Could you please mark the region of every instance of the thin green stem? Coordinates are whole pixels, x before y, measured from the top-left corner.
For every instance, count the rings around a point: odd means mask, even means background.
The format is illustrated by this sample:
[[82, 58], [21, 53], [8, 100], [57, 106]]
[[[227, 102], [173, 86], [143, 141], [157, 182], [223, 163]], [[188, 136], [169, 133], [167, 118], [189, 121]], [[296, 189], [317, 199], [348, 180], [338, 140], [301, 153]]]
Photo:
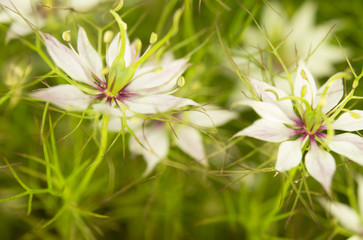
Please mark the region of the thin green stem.
[[52, 181], [51, 176], [50, 158], [49, 153], [47, 146], [46, 139], [44, 132], [46, 119], [46, 115], [48, 110], [49, 104], [49, 102], [47, 102], [44, 109], [42, 118], [41, 133], [41, 137], [42, 141], [44, 158], [45, 158], [46, 172], [47, 184], [50, 191], [54, 190], [53, 189]]
[[95, 171], [103, 160], [105, 153], [107, 149], [107, 144], [108, 130], [107, 128], [110, 117], [105, 115], [103, 115], [101, 127], [101, 136], [99, 150], [94, 162], [93, 163], [89, 168], [86, 174], [78, 188], [78, 193], [76, 197], [76, 199], [78, 199], [86, 188], [90, 181]]

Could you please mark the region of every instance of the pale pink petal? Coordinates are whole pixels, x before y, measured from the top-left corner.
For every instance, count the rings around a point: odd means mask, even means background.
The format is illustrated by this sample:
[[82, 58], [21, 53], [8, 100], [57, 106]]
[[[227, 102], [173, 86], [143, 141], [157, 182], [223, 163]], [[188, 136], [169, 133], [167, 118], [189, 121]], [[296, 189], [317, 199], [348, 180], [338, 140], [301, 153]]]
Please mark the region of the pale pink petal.
[[332, 128], [337, 130], [350, 131], [355, 131], [362, 130], [363, 128], [363, 111], [361, 110], [351, 110], [350, 112], [346, 112], [341, 115], [336, 121], [332, 123]]
[[296, 119], [297, 117], [295, 111], [294, 113], [293, 105], [290, 99], [280, 100], [281, 99], [288, 96], [285, 92], [277, 88], [266, 83], [250, 77], [250, 81], [253, 87], [263, 102], [268, 102], [273, 103], [279, 106], [282, 111], [290, 118], [292, 119]]
[[363, 232], [363, 230], [359, 215], [351, 208], [347, 205], [336, 202], [331, 202], [323, 198], [320, 198], [319, 201], [321, 204], [329, 213], [330, 214], [334, 216], [344, 228], [349, 230], [355, 233], [359, 233], [359, 234]]
[[169, 91], [177, 85], [177, 81], [181, 74], [186, 70], [189, 65], [187, 63], [187, 59], [179, 59], [166, 63], [168, 64], [158, 65], [154, 67], [156, 68], [150, 69], [150, 66], [146, 66], [149, 72], [144, 71], [142, 66], [135, 74], [135, 79], [127, 86], [127, 90], [131, 92], [136, 92], [141, 94], [150, 93], [154, 94], [162, 92]]
[[[127, 132], [129, 127], [132, 130], [139, 129], [141, 128], [143, 124], [143, 120], [137, 117], [131, 117], [134, 116], [133, 114], [127, 111], [126, 112], [126, 116], [128, 116], [126, 119], [126, 123], [128, 127], [127, 129], [125, 125], [124, 131]], [[121, 131], [122, 125], [121, 120], [123, 120], [122, 116], [118, 116], [120, 117], [112, 117], [109, 122], [108, 125], [108, 130], [112, 132], [117, 132], [117, 133]], [[110, 115], [112, 114], [107, 114]]]
[[287, 127], [283, 124], [282, 123], [272, 122], [268, 120], [262, 119], [260, 119], [255, 121], [252, 125], [242, 130], [234, 135], [233, 137], [242, 136], [247, 136], [270, 142], [279, 142], [287, 140], [293, 136], [295, 134], [293, 129]]
[[152, 96], [138, 97], [129, 99], [124, 102], [130, 109], [132, 111], [136, 113], [147, 114], [153, 114], [160, 113], [174, 109], [177, 109], [184, 106], [191, 105], [198, 106], [199, 104], [189, 99], [177, 97], [169, 95], [150, 95]]
[[162, 159], [166, 157], [168, 153], [169, 149], [169, 139], [164, 125], [155, 124], [145, 128], [142, 130], [136, 131], [135, 133], [139, 141], [143, 144], [145, 148], [142, 147], [134, 138], [130, 138], [130, 150], [137, 154], [142, 154], [147, 164], [146, 170], [144, 171], [144, 175], [148, 175]]
[[59, 67], [65, 72], [73, 79], [87, 84], [93, 86], [95, 85], [92, 75], [83, 65], [80, 60], [79, 56], [69, 48], [59, 42], [56, 38], [49, 34], [44, 33], [43, 37], [47, 49], [49, 54], [58, 67]]
[[[11, 21], [12, 19], [9, 13], [8, 13], [4, 11], [0, 12], [0, 22], [3, 23], [7, 23]], [[0, 5], [3, 3], [1, 3], [2, 1], [0, 0]]]
[[302, 154], [301, 147], [302, 140], [303, 139], [299, 138], [293, 141], [286, 141], [280, 144], [278, 152], [277, 161], [275, 167], [276, 170], [281, 172], [283, 171], [287, 171], [297, 166], [301, 163], [302, 158]]
[[275, 104], [267, 102], [254, 101], [248, 100], [246, 100], [241, 102], [242, 105], [247, 105], [253, 108], [261, 117], [265, 119], [273, 122], [290, 124], [292, 125], [296, 123], [291, 119]]
[[[120, 33], [118, 33], [114, 38], [110, 44], [109, 48], [107, 49], [106, 56], [106, 61], [109, 67], [111, 67], [113, 62], [119, 54], [120, 53], [121, 45]], [[125, 66], [126, 67], [130, 65], [135, 55], [135, 49], [133, 49], [131, 48], [129, 39], [126, 32], [126, 37], [125, 42], [126, 40], [125, 52], [124, 56]]]
[[32, 1], [26, 0], [0, 0], [0, 5], [4, 6], [5, 8], [13, 11], [18, 12], [18, 11], [22, 14], [30, 14], [28, 13], [32, 12]]
[[323, 85], [319, 90], [317, 94], [318, 96], [317, 100], [314, 103], [314, 108], [316, 107], [321, 97], [324, 93], [325, 91], [325, 104], [322, 109], [322, 113], [327, 113], [333, 108], [337, 105], [343, 96], [344, 92], [343, 80], [340, 78], [330, 83], [328, 82]]
[[32, 32], [33, 30], [24, 22], [13, 22], [9, 28], [5, 39], [7, 41], [17, 38], [21, 36], [24, 36]]
[[26, 0], [1, 0], [0, 5], [4, 6], [4, 11], [0, 15], [0, 22], [12, 22], [8, 30], [6, 37], [6, 41], [26, 35], [33, 32], [31, 27], [33, 24], [34, 28], [43, 26], [44, 22], [43, 18], [34, 11], [32, 10], [36, 8], [34, 1]]
[[320, 149], [317, 144], [312, 142], [309, 150], [305, 157], [305, 165], [307, 170], [311, 176], [321, 184], [328, 193], [332, 192], [331, 191], [331, 187], [333, 176], [335, 172], [336, 166], [335, 161], [331, 154], [325, 151]]
[[98, 104], [93, 104], [92, 107], [95, 111], [103, 114], [115, 117], [122, 117], [123, 115], [121, 110], [115, 107], [110, 106], [109, 104], [103, 103], [96, 103]]
[[202, 137], [198, 130], [188, 126], [181, 126], [181, 125], [176, 127], [176, 132], [177, 136], [176, 137], [176, 143], [180, 149], [196, 160], [204, 165], [208, 164], [207, 163], [207, 160], [205, 154]]
[[363, 165], [363, 138], [355, 134], [349, 133], [344, 133], [337, 135], [333, 136], [331, 140], [328, 144], [329, 148], [335, 152], [348, 158], [352, 160], [361, 165]]
[[[294, 95], [300, 97], [302, 97], [310, 103], [310, 105], [316, 104], [315, 103], [316, 99], [315, 99], [317, 92], [315, 80], [310, 72], [304, 62], [300, 62], [298, 68], [297, 67], [296, 79], [294, 85]], [[302, 96], [303, 91], [305, 91], [304, 96]]]
[[108, 125], [108, 131], [115, 132], [120, 132], [122, 125], [121, 126], [121, 121], [120, 117], [114, 117], [110, 119]]
[[106, 60], [108, 67], [111, 67], [112, 64], [118, 55], [120, 51], [120, 33], [118, 33], [111, 42], [108, 49], [107, 48], [106, 55]]
[[203, 109], [194, 111], [189, 111], [184, 113], [184, 115], [183, 119], [198, 126], [207, 128], [211, 128], [223, 125], [233, 119], [236, 119], [238, 116], [238, 114], [234, 112], [222, 109], [216, 106], [212, 105], [208, 105], [204, 107], [205, 112]]
[[362, 238], [360, 236], [356, 235], [353, 236], [348, 238], [347, 240], [362, 240]]
[[103, 0], [86, 0], [88, 1], [80, 0], [70, 0], [69, 2], [69, 6], [77, 11], [87, 11], [96, 6]]
[[70, 111], [81, 111], [87, 109], [90, 103], [93, 99], [93, 97], [83, 92], [76, 87], [68, 84], [59, 85], [49, 88], [40, 89], [35, 91], [30, 94], [30, 97], [38, 99], [49, 102], [65, 110]]
[[99, 79], [104, 80], [102, 75], [100, 73], [103, 67], [102, 65], [102, 61], [99, 55], [95, 49], [94, 49], [89, 40], [85, 31], [82, 27], [79, 27], [78, 38], [77, 46], [79, 54], [80, 57], [83, 62], [82, 63], [88, 67], [90, 71], [96, 75]]

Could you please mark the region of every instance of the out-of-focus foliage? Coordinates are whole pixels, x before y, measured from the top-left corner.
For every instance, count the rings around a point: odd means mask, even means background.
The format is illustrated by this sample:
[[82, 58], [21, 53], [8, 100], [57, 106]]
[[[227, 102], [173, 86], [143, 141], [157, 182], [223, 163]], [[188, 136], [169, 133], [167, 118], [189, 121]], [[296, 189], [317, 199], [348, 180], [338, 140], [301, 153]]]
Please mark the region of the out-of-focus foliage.
[[[333, 153], [337, 166], [330, 196], [307, 172], [303, 164], [287, 172], [278, 173], [275, 168], [278, 145], [247, 137], [233, 138], [234, 134], [253, 123], [258, 117], [250, 108], [236, 106], [236, 101], [252, 96], [248, 84], [248, 76], [283, 86], [288, 86], [280, 61], [288, 64], [288, 71], [295, 77], [298, 44], [290, 43], [289, 35], [302, 29], [308, 22], [313, 27], [314, 35], [308, 31], [301, 35], [311, 51], [317, 46], [315, 54], [319, 54], [319, 47], [328, 45], [327, 54], [318, 58], [323, 66], [330, 65], [329, 69], [315, 78], [321, 86], [336, 72], [345, 72], [347, 76], [344, 80], [346, 94], [351, 91], [355, 77], [352, 68], [359, 75], [363, 65], [363, 1], [324, 1], [200, 0], [124, 0], [124, 6], [117, 13], [127, 25], [128, 35], [131, 41], [138, 38], [143, 42], [142, 53], [147, 49], [153, 31], [161, 40], [173, 26], [173, 15], [181, 8], [183, 12], [176, 33], [155, 53], [155, 59], [167, 51], [172, 51], [176, 58], [189, 58], [190, 65], [183, 75], [185, 81], [174, 95], [191, 99], [203, 105], [213, 104], [236, 113], [235, 118], [222, 126], [205, 128], [189, 123], [187, 118], [180, 120], [180, 111], [144, 117], [164, 122], [170, 142], [169, 152], [148, 176], [143, 175], [146, 167], [144, 156], [135, 154], [129, 144], [138, 144], [130, 133], [102, 132], [100, 115], [77, 112], [67, 112], [52, 105], [31, 99], [28, 94], [36, 89], [67, 83], [58, 73], [63, 71], [54, 66], [41, 38], [42, 31], [51, 34], [65, 45], [61, 35], [70, 29], [71, 45], [77, 47], [77, 33], [80, 25], [86, 30], [89, 40], [105, 62], [106, 46], [102, 38], [108, 29], [117, 34], [120, 30], [110, 11], [118, 4], [107, 0], [85, 6], [76, 1], [33, 1], [29, 12], [20, 17], [5, 7], [0, 15], [0, 67], [1, 71], [0, 92], [0, 225], [1, 239], [345, 239], [355, 234], [342, 227], [319, 203], [320, 197], [344, 203], [358, 210], [355, 176], [362, 171], [361, 166], [340, 155]], [[178, 125], [186, 125], [199, 131], [208, 163], [203, 165], [178, 146]], [[35, 17], [32, 31], [21, 36], [9, 37], [9, 32], [16, 23], [23, 22], [30, 15]], [[361, 109], [362, 86], [358, 86], [346, 109]], [[316, 7], [315, 12], [307, 12], [300, 16], [301, 23], [290, 24], [295, 15], [306, 2]], [[275, 33], [267, 27], [279, 20]], [[290, 48], [282, 59], [278, 59], [285, 46]], [[270, 11], [271, 19], [266, 16], [266, 11]], [[314, 64], [314, 69], [319, 69], [319, 63]], [[0, 2], [7, 5], [9, 0]]]

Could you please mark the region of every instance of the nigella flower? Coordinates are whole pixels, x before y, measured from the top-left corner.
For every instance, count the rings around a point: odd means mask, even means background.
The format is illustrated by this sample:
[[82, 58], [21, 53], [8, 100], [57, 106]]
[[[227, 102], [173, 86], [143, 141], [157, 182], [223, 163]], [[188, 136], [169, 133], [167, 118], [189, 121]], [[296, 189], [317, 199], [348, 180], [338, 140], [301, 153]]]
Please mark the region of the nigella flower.
[[[167, 122], [149, 119], [144, 125], [136, 119], [130, 118], [128, 125], [133, 127], [137, 140], [141, 142], [142, 146], [137, 143], [136, 139], [130, 138], [129, 148], [133, 153], [142, 155], [146, 161], [147, 165], [144, 175], [149, 174], [160, 161], [167, 156], [170, 148], [170, 141], [173, 140], [178, 147], [192, 158], [204, 165], [207, 165], [207, 161], [202, 136], [198, 128], [205, 129], [210, 129], [220, 126], [237, 117], [236, 113], [226, 110], [225, 110], [213, 105], [206, 105], [203, 110], [193, 111], [185, 111], [173, 115], [172, 119], [168, 120], [170, 124]], [[119, 118], [112, 118], [109, 124], [109, 130], [119, 132], [121, 124]], [[170, 132], [170, 126], [174, 130]]]
[[[334, 35], [330, 35], [326, 36], [335, 24], [337, 29], [342, 25], [336, 20], [316, 24], [316, 19], [318, 7], [316, 3], [308, 1], [300, 6], [290, 18], [281, 5], [274, 3], [265, 6], [261, 14], [261, 25], [270, 41], [277, 47], [278, 45], [278, 51], [282, 59], [287, 66], [293, 67], [296, 61], [296, 57], [303, 59], [309, 57], [308, 64], [309, 69], [315, 76], [320, 77], [331, 74], [334, 70], [334, 64], [344, 60], [344, 56], [338, 46], [331, 44], [330, 41]], [[265, 49], [269, 47], [260, 30], [255, 27], [249, 27], [244, 34], [244, 42], [248, 45], [253, 45], [255, 54], [249, 50], [249, 55], [253, 57], [258, 60], [261, 53], [257, 49], [261, 48]], [[238, 51], [235, 58], [238, 62], [242, 60], [241, 64], [253, 67], [247, 60], [244, 52]], [[271, 66], [275, 68], [274, 74], [280, 72], [282, 68], [276, 68], [279, 64], [276, 62]], [[258, 69], [254, 69], [253, 72], [261, 71], [261, 65]], [[314, 54], [311, 52], [318, 47]], [[266, 63], [263, 58], [263, 64], [268, 64]]]
[[255, 80], [250, 80], [253, 86], [262, 101], [257, 101], [247, 100], [242, 103], [253, 108], [262, 118], [236, 134], [235, 136], [248, 136], [267, 141], [274, 142], [282, 142], [279, 147], [275, 169], [278, 171], [286, 171], [299, 165], [302, 160], [303, 155], [303, 151], [308, 150], [305, 156], [305, 165], [307, 170], [313, 178], [320, 182], [325, 189], [329, 192], [331, 187], [332, 178], [336, 168], [335, 160], [329, 152], [331, 150], [363, 165], [363, 138], [355, 134], [349, 133], [343, 133], [334, 135], [333, 130], [351, 131], [355, 131], [363, 129], [363, 111], [359, 110], [350, 110], [340, 115], [337, 119], [333, 119], [334, 108], [339, 102], [343, 95], [343, 82], [341, 78], [337, 79], [333, 77], [317, 91], [314, 79], [307, 67], [301, 62], [297, 69], [296, 79], [294, 85], [294, 96], [289, 96], [283, 91], [263, 82]]
[[358, 211], [345, 204], [337, 202], [332, 202], [324, 198], [318, 199], [321, 204], [326, 210], [330, 214], [337, 219], [339, 223], [342, 227], [356, 235], [354, 235], [347, 240], [361, 240], [363, 237], [363, 224], [361, 220], [363, 216], [363, 176], [358, 175], [356, 179], [358, 185], [358, 189], [357, 193], [358, 197], [357, 202], [359, 207]]
[[[49, 34], [44, 34], [44, 41], [49, 54], [57, 66], [63, 70], [71, 79], [69, 84], [64, 84], [38, 90], [32, 93], [31, 97], [49, 102], [63, 109], [68, 110], [82, 111], [87, 109], [91, 103], [96, 103], [93, 108], [100, 112], [106, 112], [115, 116], [122, 116], [121, 109], [141, 114], [153, 114], [188, 105], [198, 105], [194, 101], [170, 95], [177, 90], [177, 80], [188, 66], [186, 59], [173, 60], [167, 53], [160, 63], [149, 61], [141, 65], [148, 57], [147, 51], [140, 57], [139, 53], [141, 48], [141, 41], [136, 41], [131, 45], [125, 32], [114, 37], [106, 52], [107, 71], [104, 75], [105, 68], [99, 55], [88, 40], [85, 30], [80, 26], [77, 43], [78, 53], [73, 49], [62, 44], [53, 36]], [[111, 105], [115, 109], [109, 109]]]
[[[279, 55], [289, 71], [292, 71], [295, 66], [298, 59], [306, 59], [309, 69], [315, 77], [324, 77], [333, 73], [335, 64], [344, 60], [344, 56], [338, 46], [331, 43], [333, 35], [329, 33], [330, 29], [335, 25], [335, 30], [343, 25], [337, 20], [316, 24], [315, 21], [318, 7], [316, 3], [311, 1], [306, 1], [297, 9], [290, 18], [283, 7], [275, 2], [264, 6], [261, 15], [261, 27], [270, 41], [278, 50]], [[243, 35], [243, 51], [240, 47], [234, 51], [233, 58], [241, 70], [251, 76], [257, 77], [262, 80], [271, 77], [275, 85], [284, 90], [290, 91], [288, 81], [286, 81], [286, 74], [277, 58], [271, 53], [271, 49], [263, 35], [257, 27], [252, 26], [247, 28]], [[231, 102], [240, 101], [241, 97], [240, 91], [236, 91], [231, 94]], [[235, 89], [241, 89], [241, 83], [239, 80], [238, 85]]]

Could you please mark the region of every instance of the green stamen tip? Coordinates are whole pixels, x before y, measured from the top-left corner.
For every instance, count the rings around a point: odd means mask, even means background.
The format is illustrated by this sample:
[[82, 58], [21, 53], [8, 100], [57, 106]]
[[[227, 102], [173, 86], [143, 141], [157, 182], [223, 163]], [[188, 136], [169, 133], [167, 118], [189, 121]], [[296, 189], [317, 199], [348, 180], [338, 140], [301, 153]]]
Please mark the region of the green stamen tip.
[[71, 34], [70, 30], [66, 30], [68, 31], [64, 31], [62, 34], [62, 39], [67, 42], [70, 42], [71, 40]]
[[304, 85], [301, 90], [301, 96], [304, 97], [306, 95], [307, 91], [307, 87], [308, 86]]
[[307, 76], [306, 72], [302, 69], [300, 72], [302, 78], [306, 80], [307, 81], [309, 81]]

